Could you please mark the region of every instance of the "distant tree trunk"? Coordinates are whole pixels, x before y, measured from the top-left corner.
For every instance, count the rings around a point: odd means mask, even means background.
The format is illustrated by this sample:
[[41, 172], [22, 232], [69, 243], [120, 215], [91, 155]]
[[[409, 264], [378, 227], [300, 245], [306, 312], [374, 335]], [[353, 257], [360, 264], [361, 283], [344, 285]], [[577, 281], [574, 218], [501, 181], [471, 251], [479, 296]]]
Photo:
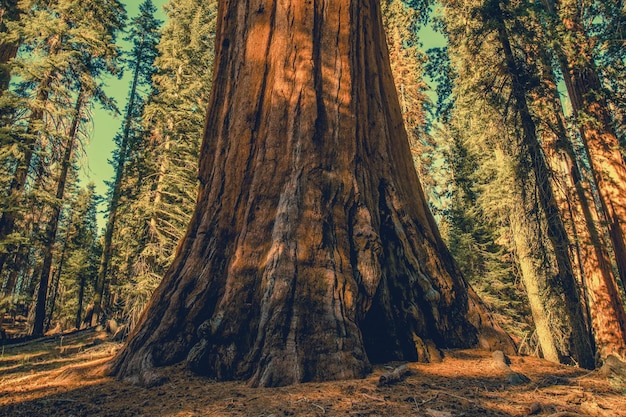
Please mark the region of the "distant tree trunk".
[[[14, 205], [19, 198], [23, 194], [30, 167], [31, 161], [35, 151], [36, 141], [35, 136], [38, 132], [37, 124], [42, 122], [44, 117], [44, 107], [49, 95], [49, 90], [53, 80], [53, 74], [48, 71], [44, 76], [39, 84], [36, 96], [35, 104], [31, 109], [28, 126], [23, 145], [23, 156], [18, 163], [13, 176], [9, 190], [9, 198], [10, 204]], [[0, 218], [0, 242], [6, 239], [14, 231], [16, 219], [16, 209], [13, 205], [7, 211], [3, 212]], [[50, 46], [49, 55], [56, 55], [60, 47], [62, 41], [60, 36], [53, 36], [48, 42]], [[13, 245], [8, 245], [0, 254], [0, 275], [1, 275], [6, 261], [11, 251], [15, 249]]]
[[556, 363], [574, 364], [569, 346], [568, 330], [569, 326], [568, 315], [558, 291], [550, 286], [554, 272], [551, 268], [546, 268], [545, 261], [545, 254], [541, 253], [542, 242], [539, 241], [541, 234], [537, 229], [541, 226], [536, 222], [530, 222], [528, 218], [529, 209], [520, 196], [513, 206], [510, 215], [511, 232], [519, 265], [521, 278], [529, 300], [529, 304], [540, 348], [544, 358]]
[[[10, 72], [6, 65], [10, 60], [16, 56], [18, 49], [18, 45], [10, 42], [0, 42], [0, 95], [8, 89], [11, 76]], [[19, 19], [20, 13], [17, 6], [18, 0], [5, 0], [0, 8], [0, 32], [5, 34], [7, 30], [5, 22], [8, 20], [14, 20]]]
[[14, 295], [20, 276], [20, 272], [26, 267], [29, 256], [29, 245], [20, 245], [7, 257], [11, 265], [11, 269], [8, 274], [8, 276], [4, 285], [2, 293], [3, 296], [9, 296]]
[[87, 280], [85, 274], [80, 273], [79, 283], [80, 281], [79, 287], [77, 303], [77, 311], [75, 321], [75, 325], [76, 329], [80, 329], [82, 322], [82, 313], [86, 283]]
[[272, 1], [245, 3], [229, 0], [220, 1], [217, 36], [216, 71], [200, 161], [200, 190], [196, 210], [173, 263], [142, 316], [124, 350], [115, 359], [112, 370], [120, 377], [148, 385], [159, 380], [154, 368], [183, 361], [196, 372], [223, 380], [246, 379], [254, 386], [276, 386], [306, 381], [363, 377], [370, 369], [370, 364], [392, 360], [426, 360], [417, 353], [425, 343], [447, 348], [479, 346], [512, 350], [512, 341], [491, 319], [459, 273], [441, 239], [427, 205], [412, 160], [389, 65], [378, 0]]
[[111, 198], [109, 202], [108, 215], [103, 242], [102, 254], [95, 286], [95, 294], [93, 304], [94, 305], [91, 325], [96, 325], [101, 315], [103, 307], [103, 299], [105, 292], [106, 280], [109, 267], [109, 263], [112, 255], [112, 245], [113, 235], [117, 218], [117, 213], [122, 190], [122, 181], [124, 177], [124, 169], [126, 162], [130, 137], [133, 111], [137, 97], [137, 91], [140, 72], [140, 66], [141, 54], [137, 58], [137, 63], [134, 70], [128, 104], [124, 122], [124, 126], [116, 164], [116, 169]]
[[586, 34], [580, 18], [580, 6], [568, 0], [541, 0], [550, 15], [566, 29], [568, 36], [564, 37], [563, 44], [566, 49], [558, 46], [555, 51], [559, 62], [574, 114], [578, 119], [580, 131], [588, 154], [594, 178], [597, 185], [603, 212], [613, 245], [622, 283], [626, 284], [626, 164], [620, 150], [620, 144], [614, 129], [607, 103], [603, 96], [601, 82], [595, 66], [591, 41]]
[[562, 289], [571, 325], [572, 352], [575, 359], [582, 367], [591, 369], [595, 367], [594, 353], [586, 323], [585, 316], [581, 305], [578, 286], [575, 278], [569, 251], [569, 241], [565, 227], [558, 208], [554, 191], [551, 183], [552, 179], [537, 134], [537, 128], [529, 110], [525, 88], [520, 78], [522, 74], [512, 50], [500, 7], [498, 2], [494, 2], [493, 16], [496, 21], [498, 38], [502, 46], [508, 71], [511, 78], [511, 92], [513, 103], [521, 121], [523, 150], [528, 156], [537, 191], [539, 203], [544, 213], [547, 223], [547, 234], [554, 252], [558, 269], [558, 280], [555, 284]]
[[39, 336], [43, 335], [46, 312], [46, 304], [49, 280], [53, 257], [53, 250], [56, 238], [65, 189], [69, 172], [72, 165], [72, 157], [81, 117], [81, 113], [84, 99], [84, 93], [81, 87], [75, 105], [72, 123], [68, 134], [68, 138], [59, 176], [55, 198], [55, 202], [52, 208], [52, 213], [47, 225], [43, 239], [44, 246], [43, 253], [43, 260], [39, 282], [32, 335]]
[[542, 143], [548, 161], [556, 173], [560, 173], [561, 187], [566, 192], [565, 201], [559, 201], [560, 212], [570, 212], [576, 238], [575, 245], [579, 254], [580, 264], [582, 271], [582, 282], [588, 308], [588, 314], [597, 350], [600, 358], [604, 359], [613, 352], [626, 358], [626, 314], [620, 295], [616, 276], [611, 261], [610, 255], [600, 226], [599, 217], [589, 185], [578, 167], [576, 155], [567, 135], [564, 118], [555, 80], [551, 70], [547, 70], [543, 80], [551, 92], [552, 101], [547, 97], [546, 107], [550, 114], [545, 114], [540, 117], [552, 126], [551, 132], [545, 132], [542, 136]]
[[47, 313], [47, 317], [45, 325], [45, 331], [47, 332], [50, 328], [52, 320], [59, 291], [60, 281], [61, 276], [63, 269], [66, 257], [69, 242], [66, 240], [64, 244], [63, 249], [61, 253], [59, 262], [58, 266], [54, 272], [51, 284], [52, 291], [52, 295], [49, 304], [49, 308]]
[[[24, 191], [32, 159], [35, 151], [36, 141], [33, 136], [37, 133], [34, 125], [42, 122], [44, 115], [43, 109], [41, 107], [32, 109], [30, 117], [25, 139], [23, 145], [23, 156], [16, 167], [9, 190], [10, 201], [13, 205], [18, 201]], [[0, 218], [0, 241], [4, 240], [14, 232], [16, 219], [16, 208], [12, 205], [7, 211], [3, 212]], [[50, 85], [52, 81], [52, 77], [49, 73], [42, 81], [37, 93], [37, 106], [42, 106], [48, 99]], [[3, 252], [0, 252], [0, 275], [11, 251], [15, 249], [13, 245], [9, 245]]]

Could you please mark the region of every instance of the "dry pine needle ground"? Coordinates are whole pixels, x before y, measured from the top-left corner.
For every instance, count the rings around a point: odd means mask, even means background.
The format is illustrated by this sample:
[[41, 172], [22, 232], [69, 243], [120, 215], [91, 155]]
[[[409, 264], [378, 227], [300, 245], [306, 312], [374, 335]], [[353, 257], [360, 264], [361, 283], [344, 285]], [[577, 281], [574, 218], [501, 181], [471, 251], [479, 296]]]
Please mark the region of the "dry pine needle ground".
[[254, 389], [237, 382], [220, 383], [193, 375], [179, 366], [164, 370], [170, 379], [164, 385], [149, 389], [128, 385], [104, 375], [107, 362], [121, 345], [109, 341], [104, 333], [83, 332], [68, 336], [5, 348], [0, 359], [0, 416], [186, 416], [253, 416], [257, 417], [310, 416], [424, 416], [433, 417], [506, 416], [603, 417], [626, 416], [626, 384], [618, 379], [574, 368], [561, 366], [533, 357], [511, 357], [511, 370], [529, 378], [530, 382], [514, 386], [507, 381], [507, 373], [494, 362], [491, 353], [476, 350], [446, 351], [443, 362], [431, 364], [408, 364], [409, 372], [393, 384], [379, 384], [380, 377], [394, 368], [379, 366], [367, 379], [322, 383], [310, 383], [275, 389]]

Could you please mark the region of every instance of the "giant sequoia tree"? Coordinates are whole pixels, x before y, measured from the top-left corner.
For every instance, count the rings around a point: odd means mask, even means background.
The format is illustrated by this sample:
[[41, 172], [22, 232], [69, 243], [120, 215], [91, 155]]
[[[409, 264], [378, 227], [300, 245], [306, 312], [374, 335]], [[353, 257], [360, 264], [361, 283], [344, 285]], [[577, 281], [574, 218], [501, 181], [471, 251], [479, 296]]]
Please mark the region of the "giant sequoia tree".
[[199, 197], [191, 223], [174, 260], [125, 347], [112, 364], [116, 375], [149, 385], [160, 380], [154, 368], [183, 361], [196, 372], [221, 379], [248, 379], [252, 385], [275, 386], [303, 381], [363, 377], [372, 363], [393, 360], [428, 360], [428, 347], [513, 347], [508, 337], [494, 324], [459, 273], [442, 242], [427, 205], [412, 161], [392, 78], [378, 0], [256, 1], [220, 1], [216, 46], [216, 70], [201, 153]]

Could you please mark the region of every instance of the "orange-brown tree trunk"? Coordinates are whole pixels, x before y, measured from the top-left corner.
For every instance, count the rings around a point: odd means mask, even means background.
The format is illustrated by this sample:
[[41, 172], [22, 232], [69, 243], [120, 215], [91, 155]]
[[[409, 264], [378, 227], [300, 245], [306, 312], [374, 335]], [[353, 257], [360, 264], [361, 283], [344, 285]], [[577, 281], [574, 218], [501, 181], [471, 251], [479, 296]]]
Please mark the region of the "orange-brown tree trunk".
[[602, 207], [613, 246], [621, 280], [626, 284], [626, 165], [621, 153], [619, 141], [612, 123], [610, 112], [603, 96], [601, 83], [594, 61], [593, 43], [586, 34], [581, 19], [582, 14], [579, 3], [571, 0], [542, 0], [547, 12], [565, 29], [556, 53], [564, 78], [573, 111], [576, 117], [589, 158], [593, 174], [598, 190]]
[[[0, 95], [9, 87], [11, 73], [7, 65], [10, 60], [16, 56], [18, 49], [18, 44], [11, 42], [0, 42]], [[20, 19], [20, 11], [18, 8], [18, 0], [8, 0], [1, 3], [0, 8], [0, 33], [7, 33], [6, 21], [12, 21]], [[1, 115], [2, 110], [0, 110]]]
[[200, 162], [200, 189], [196, 210], [173, 263], [127, 343], [112, 365], [117, 376], [149, 385], [160, 380], [155, 367], [184, 361], [195, 372], [219, 379], [244, 379], [256, 386], [278, 386], [304, 381], [363, 377], [373, 362], [428, 359], [424, 346], [453, 347], [483, 346], [511, 350], [512, 342], [490, 318], [455, 266], [439, 235], [414, 169], [392, 78], [377, 0], [251, 1], [220, 1], [216, 47], [216, 70]]
[[626, 316], [619, 292], [617, 281], [611, 262], [609, 251], [599, 224], [599, 218], [589, 185], [583, 176], [577, 164], [575, 152], [567, 136], [561, 102], [558, 96], [556, 83], [550, 71], [543, 76], [547, 88], [553, 92], [550, 96], [536, 99], [543, 100], [548, 111], [541, 115], [541, 119], [553, 128], [542, 133], [542, 142], [546, 157], [554, 172], [559, 178], [560, 189], [566, 194], [557, 198], [561, 213], [570, 212], [573, 230], [572, 235], [576, 237], [575, 243], [582, 272], [582, 283], [588, 306], [588, 312], [594, 336], [598, 356], [603, 359], [613, 352], [626, 358]]
[[545, 216], [547, 225], [547, 236], [553, 250], [558, 270], [558, 276], [551, 285], [562, 290], [563, 296], [571, 325], [571, 347], [574, 358], [582, 367], [593, 369], [595, 365], [592, 345], [580, 299], [579, 290], [575, 277], [569, 250], [569, 240], [566, 229], [557, 204], [557, 197], [553, 187], [549, 168], [539, 140], [537, 134], [537, 128], [529, 109], [526, 90], [521, 79], [522, 72], [513, 52], [500, 3], [495, 1], [490, 11], [497, 30], [499, 43], [501, 44], [507, 67], [511, 80], [511, 96], [514, 108], [519, 115], [522, 134], [522, 151], [527, 157], [535, 182], [539, 204]]

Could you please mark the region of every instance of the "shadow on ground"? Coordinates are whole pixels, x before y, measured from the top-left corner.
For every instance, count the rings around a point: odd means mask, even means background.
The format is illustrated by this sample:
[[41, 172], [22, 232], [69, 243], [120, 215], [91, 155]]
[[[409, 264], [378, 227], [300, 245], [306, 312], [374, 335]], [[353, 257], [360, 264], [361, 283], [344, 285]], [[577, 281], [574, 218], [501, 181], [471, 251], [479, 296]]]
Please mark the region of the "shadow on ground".
[[[409, 364], [412, 373], [404, 380], [391, 386], [377, 387], [378, 377], [387, 370], [380, 365], [367, 379], [322, 383], [309, 383], [275, 389], [249, 388], [245, 383], [233, 382], [220, 383], [191, 374], [179, 366], [163, 369], [169, 380], [164, 385], [148, 389], [130, 385], [104, 376], [105, 365], [118, 348], [119, 344], [103, 343], [72, 355], [70, 364], [59, 361], [45, 366], [21, 368], [13, 362], [10, 375], [3, 372], [0, 361], [0, 416], [229, 416], [279, 417], [284, 416], [425, 416], [435, 417], [523, 416], [532, 411], [543, 416], [566, 412], [595, 417], [626, 416], [622, 389], [600, 375], [557, 365], [535, 358], [513, 358], [511, 368], [528, 376], [532, 382], [513, 387], [493, 364], [490, 353], [479, 351], [449, 351], [441, 364]], [[9, 352], [8, 361], [19, 352]]]

